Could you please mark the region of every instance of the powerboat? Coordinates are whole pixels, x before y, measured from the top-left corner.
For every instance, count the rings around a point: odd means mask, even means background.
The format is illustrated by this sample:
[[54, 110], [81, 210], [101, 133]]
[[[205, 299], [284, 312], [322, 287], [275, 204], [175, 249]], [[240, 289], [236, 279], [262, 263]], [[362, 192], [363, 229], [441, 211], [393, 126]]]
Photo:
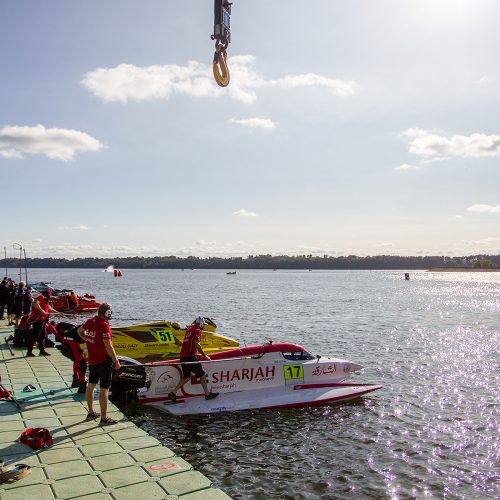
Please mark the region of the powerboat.
[[289, 343], [269, 343], [210, 354], [210, 360], [201, 361], [207, 376], [207, 382], [212, 392], [219, 394], [216, 398], [206, 400], [199, 380], [194, 376], [176, 393], [176, 402], [171, 401], [168, 394], [175, 389], [182, 376], [180, 360], [171, 360], [142, 364], [130, 358], [121, 359], [122, 371], [114, 378], [111, 391], [115, 394], [137, 389], [137, 398], [139, 403], [153, 406], [177, 416], [255, 409], [294, 408], [324, 405], [360, 397], [381, 388], [381, 385], [346, 382], [352, 374], [362, 369], [361, 365], [348, 360], [311, 355], [301, 346]]
[[[181, 327], [178, 322], [158, 321], [148, 323], [117, 327], [112, 327], [113, 343], [117, 355], [127, 356], [136, 359], [174, 359], [179, 357], [180, 347], [176, 340], [182, 345], [186, 329]], [[209, 354], [224, 350], [229, 350], [239, 347], [239, 342], [223, 335], [216, 333], [217, 324], [209, 318], [205, 318], [205, 324], [201, 344], [205, 352]]]
[[67, 290], [57, 291], [56, 289], [56, 294], [50, 297], [50, 305], [58, 311], [65, 313], [70, 313], [79, 314], [97, 311], [101, 303], [95, 300], [95, 296], [87, 293], [83, 296], [79, 296], [72, 290]]

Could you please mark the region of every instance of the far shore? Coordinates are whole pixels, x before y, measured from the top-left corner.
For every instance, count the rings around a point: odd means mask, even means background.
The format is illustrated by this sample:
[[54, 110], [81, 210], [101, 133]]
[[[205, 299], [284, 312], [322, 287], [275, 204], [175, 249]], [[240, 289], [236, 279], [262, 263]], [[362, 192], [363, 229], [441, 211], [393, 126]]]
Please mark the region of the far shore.
[[426, 271], [429, 272], [499, 272], [500, 268], [445, 268], [431, 268]]

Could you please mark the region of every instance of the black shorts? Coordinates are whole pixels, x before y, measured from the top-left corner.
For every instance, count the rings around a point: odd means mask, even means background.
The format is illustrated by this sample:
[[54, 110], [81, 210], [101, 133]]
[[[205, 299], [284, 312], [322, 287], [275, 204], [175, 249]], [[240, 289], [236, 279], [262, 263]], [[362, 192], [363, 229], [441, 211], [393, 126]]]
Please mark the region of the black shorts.
[[97, 384], [99, 381], [101, 389], [109, 389], [111, 384], [113, 368], [112, 360], [109, 358], [102, 363], [95, 365], [89, 365], [89, 384]]
[[190, 362], [190, 364], [181, 364], [184, 379], [185, 378], [190, 378], [192, 373], [200, 379], [205, 373], [200, 363], [191, 363], [199, 360], [196, 354], [188, 357], [181, 357], [180, 360], [182, 362]]

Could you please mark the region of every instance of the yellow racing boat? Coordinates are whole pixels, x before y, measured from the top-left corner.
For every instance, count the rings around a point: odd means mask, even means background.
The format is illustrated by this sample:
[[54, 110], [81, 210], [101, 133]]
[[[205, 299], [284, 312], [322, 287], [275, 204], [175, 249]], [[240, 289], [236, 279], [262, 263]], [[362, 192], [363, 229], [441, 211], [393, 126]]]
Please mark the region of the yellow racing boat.
[[[184, 338], [185, 330], [176, 322], [159, 321], [148, 323], [112, 328], [113, 344], [117, 354], [137, 359], [174, 359], [179, 357], [180, 347], [176, 342], [175, 338], [182, 344]], [[239, 342], [215, 332], [217, 326], [210, 318], [205, 318], [205, 326], [203, 332], [201, 344], [205, 353], [209, 354], [216, 352], [233, 349], [239, 346]]]

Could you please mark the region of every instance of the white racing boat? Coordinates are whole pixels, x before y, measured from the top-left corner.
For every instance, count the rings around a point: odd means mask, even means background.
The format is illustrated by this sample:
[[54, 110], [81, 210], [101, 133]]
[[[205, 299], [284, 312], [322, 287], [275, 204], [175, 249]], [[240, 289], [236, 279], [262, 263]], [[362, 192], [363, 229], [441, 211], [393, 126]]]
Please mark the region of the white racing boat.
[[359, 397], [382, 388], [378, 385], [345, 382], [353, 373], [360, 370], [362, 366], [347, 360], [310, 355], [302, 346], [289, 343], [269, 343], [262, 345], [234, 349], [209, 355], [211, 360], [201, 362], [206, 373], [208, 386], [214, 392], [220, 393], [215, 399], [206, 400], [199, 380], [193, 376], [177, 394], [177, 402], [173, 403], [167, 395], [176, 387], [183, 374], [179, 360], [172, 360], [142, 364], [129, 358], [122, 358], [123, 369], [113, 383], [112, 392], [117, 393], [139, 388], [137, 396], [140, 403], [154, 406], [177, 416], [262, 408], [304, 407], [328, 404]]

